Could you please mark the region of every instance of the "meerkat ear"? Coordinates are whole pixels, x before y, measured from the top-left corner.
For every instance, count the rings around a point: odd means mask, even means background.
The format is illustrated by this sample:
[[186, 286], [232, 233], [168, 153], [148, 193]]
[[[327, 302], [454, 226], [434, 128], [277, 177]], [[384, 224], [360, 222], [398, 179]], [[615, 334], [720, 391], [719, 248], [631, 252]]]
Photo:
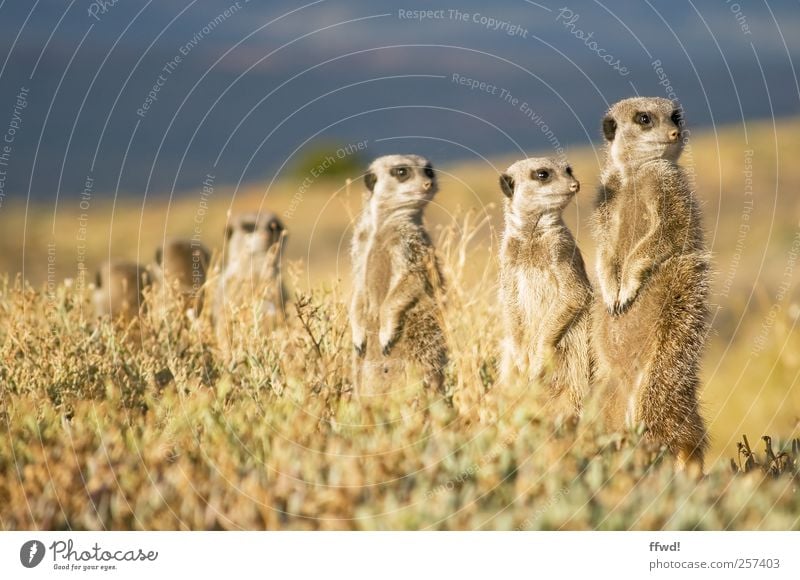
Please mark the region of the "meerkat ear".
[[374, 192], [374, 187], [377, 181], [377, 176], [371, 172], [367, 172], [364, 177], [364, 181], [365, 185], [370, 192]]
[[161, 266], [162, 265], [163, 253], [163, 249], [162, 247], [158, 247], [156, 251], [155, 258], [157, 265]]
[[609, 141], [613, 141], [615, 137], [615, 134], [617, 126], [616, 121], [609, 115], [604, 118], [602, 126], [605, 139]]
[[513, 195], [515, 185], [514, 180], [510, 175], [506, 174], [501, 174], [499, 180], [500, 185], [501, 189], [506, 197], [511, 198]]

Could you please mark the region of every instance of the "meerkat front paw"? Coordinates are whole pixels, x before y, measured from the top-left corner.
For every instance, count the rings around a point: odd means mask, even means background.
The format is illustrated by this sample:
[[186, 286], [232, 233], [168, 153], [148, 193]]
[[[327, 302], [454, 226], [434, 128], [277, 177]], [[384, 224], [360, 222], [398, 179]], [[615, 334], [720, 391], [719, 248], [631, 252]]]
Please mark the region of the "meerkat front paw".
[[365, 328], [359, 325], [352, 325], [352, 339], [355, 351], [358, 355], [363, 357], [366, 351], [366, 332]]
[[615, 279], [605, 282], [601, 281], [600, 287], [602, 298], [608, 312], [613, 315], [616, 314], [619, 291], [619, 286]]
[[379, 340], [383, 356], [389, 355], [397, 339], [397, 333], [393, 326], [387, 325], [383, 325], [379, 332]]
[[615, 314], [620, 315], [626, 312], [630, 307], [638, 294], [640, 285], [634, 281], [624, 283], [620, 289], [618, 297], [615, 304]]

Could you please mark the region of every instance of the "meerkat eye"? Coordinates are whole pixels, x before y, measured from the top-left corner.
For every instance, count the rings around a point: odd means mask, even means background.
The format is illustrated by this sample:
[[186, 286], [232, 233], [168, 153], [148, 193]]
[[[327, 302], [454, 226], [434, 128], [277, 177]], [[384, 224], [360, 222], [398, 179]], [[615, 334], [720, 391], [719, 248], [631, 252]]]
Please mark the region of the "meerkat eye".
[[550, 176], [550, 172], [546, 169], [539, 169], [533, 171], [531, 175], [532, 179], [544, 182], [548, 180]]
[[409, 178], [411, 174], [411, 169], [407, 166], [398, 166], [390, 169], [390, 175], [391, 175], [401, 182], [405, 181]]
[[670, 118], [675, 125], [680, 128], [683, 121], [681, 111], [676, 109], [672, 113]]
[[435, 174], [431, 164], [427, 164], [424, 169], [424, 173], [428, 178], [433, 179]]
[[255, 222], [244, 222], [241, 224], [241, 228], [244, 232], [248, 233], [252, 233], [256, 230], [256, 226]]
[[571, 177], [573, 176], [573, 172], [571, 167], [569, 166], [567, 166], [566, 170], [566, 174]]
[[642, 112], [636, 114], [635, 121], [639, 124], [643, 126], [650, 126], [652, 122], [651, 116], [648, 113]]

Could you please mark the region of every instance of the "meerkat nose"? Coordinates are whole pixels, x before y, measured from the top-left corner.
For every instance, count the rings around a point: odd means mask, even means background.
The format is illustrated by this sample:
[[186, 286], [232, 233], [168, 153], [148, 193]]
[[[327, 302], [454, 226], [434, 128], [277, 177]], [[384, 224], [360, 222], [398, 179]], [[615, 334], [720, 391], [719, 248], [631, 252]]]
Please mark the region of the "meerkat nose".
[[669, 140], [672, 141], [677, 141], [679, 136], [679, 132], [678, 129], [673, 129], [669, 131], [668, 136]]
[[423, 187], [426, 191], [430, 189], [432, 186], [432, 181], [428, 181], [430, 180], [423, 182]]
[[570, 192], [575, 193], [579, 192], [580, 188], [580, 182], [578, 181], [573, 181], [570, 185]]

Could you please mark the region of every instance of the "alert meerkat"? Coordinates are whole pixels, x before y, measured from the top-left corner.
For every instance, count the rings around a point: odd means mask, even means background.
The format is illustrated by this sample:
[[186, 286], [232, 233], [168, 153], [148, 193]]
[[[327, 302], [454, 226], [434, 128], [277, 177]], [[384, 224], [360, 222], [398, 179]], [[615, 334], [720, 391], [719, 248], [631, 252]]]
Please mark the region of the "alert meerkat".
[[433, 167], [425, 158], [415, 155], [388, 155], [374, 160], [364, 178], [367, 191], [365, 206], [355, 227], [351, 249], [353, 268], [353, 290], [350, 313], [352, 335], [355, 351], [353, 358], [354, 389], [357, 395], [374, 394], [384, 391], [390, 382], [404, 373], [408, 362], [422, 370], [425, 386], [442, 391], [448, 355], [438, 294], [442, 286], [442, 277], [432, 241], [423, 223], [423, 211], [439, 189]]
[[95, 287], [92, 294], [92, 301], [97, 317], [108, 316], [114, 321], [126, 323], [136, 319], [145, 306], [144, 290], [151, 285], [151, 275], [144, 267], [134, 262], [120, 261], [110, 261], [103, 264], [96, 273], [95, 280]]
[[203, 304], [203, 295], [210, 259], [210, 253], [201, 243], [187, 239], [169, 239], [163, 246], [158, 248], [155, 255], [156, 264], [153, 268], [154, 280], [159, 286], [157, 296], [165, 300], [176, 298], [181, 301], [182, 310], [186, 311], [190, 316], [195, 317], [200, 314]]
[[264, 328], [274, 328], [285, 320], [286, 293], [281, 274], [281, 259], [286, 237], [285, 226], [273, 212], [248, 212], [232, 216], [226, 229], [227, 248], [226, 252], [227, 258], [217, 288], [214, 304], [214, 317], [218, 339], [224, 344], [229, 344], [231, 322], [235, 319], [242, 322], [254, 330]]
[[684, 174], [677, 162], [682, 150], [682, 111], [670, 100], [661, 98], [629, 98], [613, 105], [602, 123], [607, 146], [607, 158], [594, 217], [597, 246], [597, 273], [600, 291], [594, 303], [592, 338], [597, 357], [600, 384], [605, 385], [606, 416], [612, 427], [618, 428], [627, 423], [644, 424], [646, 435], [669, 448], [676, 456], [676, 467], [683, 469], [689, 462], [702, 469], [708, 437], [697, 399], [699, 366], [708, 327], [709, 257], [705, 247], [699, 208]]
[[531, 158], [515, 162], [500, 177], [500, 185], [505, 197], [504, 207], [505, 225], [500, 252], [500, 300], [503, 310], [505, 336], [502, 347], [501, 382], [506, 383], [519, 373], [529, 379], [543, 381], [552, 402], [568, 402], [567, 412], [579, 414], [591, 380], [592, 366], [589, 344], [589, 316], [592, 298], [592, 290], [581, 253], [572, 234], [562, 219], [562, 212], [579, 190], [580, 185], [566, 161], [550, 158]]

